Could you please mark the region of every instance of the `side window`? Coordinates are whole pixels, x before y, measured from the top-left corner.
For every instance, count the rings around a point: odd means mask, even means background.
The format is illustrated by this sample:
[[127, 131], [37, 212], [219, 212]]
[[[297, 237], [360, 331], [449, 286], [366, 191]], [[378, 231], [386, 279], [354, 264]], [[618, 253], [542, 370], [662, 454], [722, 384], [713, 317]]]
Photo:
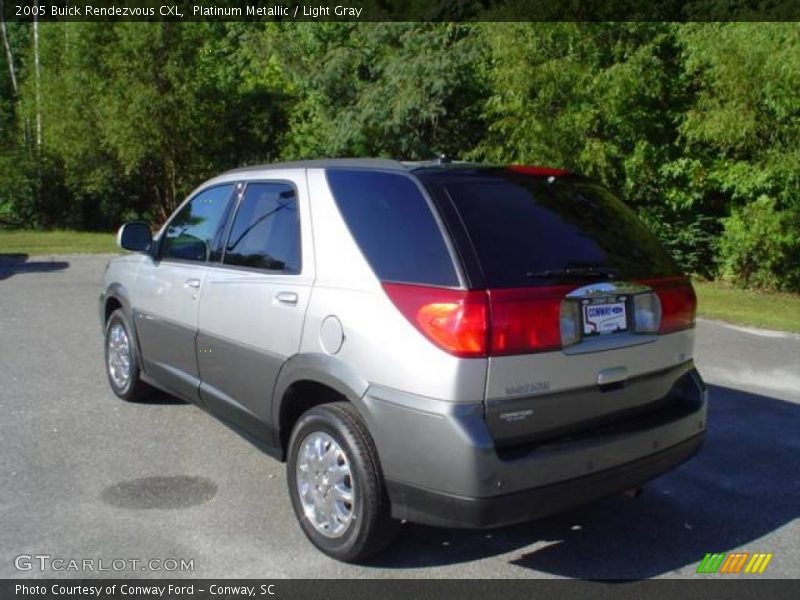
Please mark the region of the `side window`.
[[297, 203], [297, 194], [293, 186], [287, 183], [275, 182], [248, 183], [232, 225], [223, 260], [224, 264], [278, 271], [295, 274], [300, 272], [301, 266], [300, 241], [300, 226]]
[[210, 188], [199, 193], [180, 209], [167, 226], [161, 246], [161, 259], [177, 259], [204, 262], [208, 255], [214, 237], [219, 226], [234, 185], [230, 184]]
[[424, 196], [408, 176], [384, 172], [331, 169], [326, 174], [337, 205], [353, 237], [380, 281], [443, 286], [458, 286], [459, 282], [454, 265], [440, 230]]

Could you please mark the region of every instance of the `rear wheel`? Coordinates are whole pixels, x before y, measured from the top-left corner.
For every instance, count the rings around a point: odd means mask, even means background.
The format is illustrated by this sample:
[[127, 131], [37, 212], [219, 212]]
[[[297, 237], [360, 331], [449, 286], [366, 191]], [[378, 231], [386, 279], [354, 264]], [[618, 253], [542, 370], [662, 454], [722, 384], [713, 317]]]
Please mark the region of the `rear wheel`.
[[135, 342], [130, 325], [122, 309], [116, 309], [107, 320], [105, 336], [105, 357], [106, 371], [111, 389], [118, 397], [128, 401], [135, 402], [147, 399], [153, 393], [153, 388], [141, 380], [141, 372]]
[[390, 516], [389, 505], [374, 443], [363, 421], [351, 405], [344, 401], [314, 407], [302, 415], [295, 426], [289, 445], [287, 476], [290, 496], [295, 513], [306, 536], [320, 550], [331, 557], [348, 562], [363, 560], [379, 551], [392, 540], [397, 524]]

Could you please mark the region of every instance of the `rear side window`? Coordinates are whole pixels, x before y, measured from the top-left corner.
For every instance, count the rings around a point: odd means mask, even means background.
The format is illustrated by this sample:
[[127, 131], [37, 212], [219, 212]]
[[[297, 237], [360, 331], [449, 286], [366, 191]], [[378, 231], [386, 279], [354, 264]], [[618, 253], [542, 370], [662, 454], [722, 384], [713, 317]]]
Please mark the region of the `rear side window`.
[[293, 186], [283, 182], [257, 182], [248, 184], [234, 219], [226, 247], [223, 264], [299, 274], [301, 265], [300, 250], [300, 226], [297, 205], [297, 195]]
[[629, 208], [602, 186], [574, 176], [550, 177], [524, 175], [507, 169], [484, 169], [466, 173], [420, 175], [421, 180], [437, 195], [451, 200], [477, 256], [487, 286], [494, 288], [529, 287], [582, 278], [581, 272], [596, 270], [613, 273], [616, 279], [634, 279], [678, 275], [679, 271], [668, 254]]
[[382, 282], [394, 282], [453, 287], [460, 283], [441, 231], [425, 198], [413, 180], [405, 175], [382, 172], [332, 169], [327, 172], [328, 181], [339, 209], [353, 237], [375, 273]]

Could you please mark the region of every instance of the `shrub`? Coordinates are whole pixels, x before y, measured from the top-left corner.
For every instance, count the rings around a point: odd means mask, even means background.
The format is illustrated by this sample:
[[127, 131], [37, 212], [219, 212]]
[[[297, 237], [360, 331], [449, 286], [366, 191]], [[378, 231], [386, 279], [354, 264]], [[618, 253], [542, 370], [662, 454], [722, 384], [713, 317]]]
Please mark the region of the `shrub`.
[[719, 245], [719, 274], [723, 278], [740, 285], [786, 291], [800, 291], [800, 211], [793, 209], [779, 210], [774, 199], [767, 196], [761, 196], [755, 201], [733, 210], [730, 216], [723, 220], [723, 231]]
[[685, 272], [711, 279], [716, 271], [715, 255], [717, 238], [720, 228], [719, 219], [695, 213], [688, 209], [674, 209], [663, 206], [642, 208], [638, 214]]

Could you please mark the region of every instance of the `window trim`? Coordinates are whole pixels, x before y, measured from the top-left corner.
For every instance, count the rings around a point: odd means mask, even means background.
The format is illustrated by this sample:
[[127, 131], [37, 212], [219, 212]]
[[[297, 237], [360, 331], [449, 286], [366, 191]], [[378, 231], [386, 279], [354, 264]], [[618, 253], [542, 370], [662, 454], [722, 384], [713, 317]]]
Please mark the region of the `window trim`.
[[225, 210], [223, 222], [215, 234], [214, 239], [217, 242], [211, 250], [209, 256], [219, 249], [219, 258], [213, 261], [209, 257], [208, 265], [220, 264], [224, 256], [227, 239], [240, 201], [247, 184], [243, 181], [236, 181], [232, 196]]
[[231, 191], [227, 198], [225, 206], [223, 209], [220, 222], [215, 229], [212, 238], [212, 242], [217, 236], [221, 228], [225, 226], [226, 222], [226, 212], [230, 206], [236, 192], [238, 182], [232, 181], [219, 182], [199, 189], [185, 199], [173, 213], [163, 226], [155, 249], [154, 258], [155, 262], [159, 263], [163, 262], [184, 264], [201, 265], [208, 265], [210, 261], [211, 248], [209, 248], [205, 261], [197, 261], [181, 258], [163, 256], [166, 237], [166, 233], [172, 222], [183, 209], [186, 205], [190, 203], [200, 195], [210, 190], [221, 187], [231, 186]]
[[439, 210], [444, 224], [450, 235], [450, 240], [453, 246], [453, 251], [458, 257], [459, 266], [463, 269], [463, 278], [465, 282], [465, 288], [471, 290], [482, 290], [487, 288], [486, 279], [478, 253], [468, 229], [450, 194], [443, 185], [436, 183], [425, 186]]
[[[298, 187], [295, 182], [285, 178], [268, 179], [259, 178], [238, 181], [237, 185], [242, 184], [241, 188], [236, 199], [223, 235], [222, 250], [219, 260], [209, 264], [217, 268], [257, 273], [275, 276], [297, 277], [303, 275], [304, 268], [303, 253], [303, 233], [300, 196]], [[294, 190], [295, 194], [297, 210], [297, 227], [299, 243], [298, 253], [300, 264], [297, 272], [287, 272], [286, 270], [268, 269], [260, 267], [252, 267], [228, 264], [224, 262], [233, 227], [243, 201], [250, 185], [259, 183], [273, 183], [286, 184]]]

